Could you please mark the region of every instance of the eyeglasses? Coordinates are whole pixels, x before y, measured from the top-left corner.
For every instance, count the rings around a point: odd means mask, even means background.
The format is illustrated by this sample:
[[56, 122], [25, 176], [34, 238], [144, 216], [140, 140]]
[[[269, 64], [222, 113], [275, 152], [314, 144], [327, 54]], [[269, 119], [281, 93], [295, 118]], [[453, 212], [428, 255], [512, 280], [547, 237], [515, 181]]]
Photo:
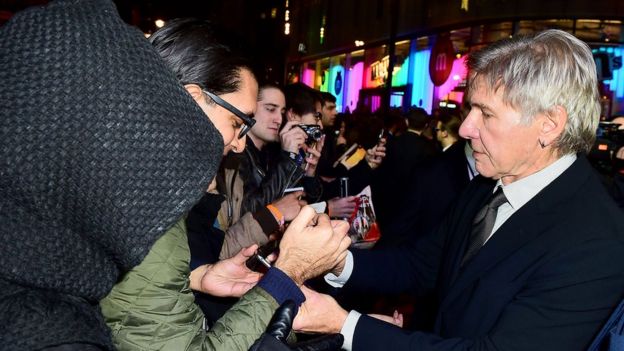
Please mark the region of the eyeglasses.
[[202, 91], [207, 95], [218, 105], [222, 107], [232, 113], [238, 117], [243, 121], [243, 125], [239, 133], [238, 138], [240, 139], [244, 137], [254, 125], [256, 121], [253, 118], [253, 116], [249, 116], [218, 96], [206, 90]]

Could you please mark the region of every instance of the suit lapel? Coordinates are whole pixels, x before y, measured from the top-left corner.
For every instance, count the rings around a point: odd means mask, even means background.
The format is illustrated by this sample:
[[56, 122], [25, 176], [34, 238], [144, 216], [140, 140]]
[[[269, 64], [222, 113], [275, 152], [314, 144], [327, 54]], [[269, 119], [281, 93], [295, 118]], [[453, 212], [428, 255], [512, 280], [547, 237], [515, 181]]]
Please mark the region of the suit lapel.
[[465, 248], [470, 229], [464, 227], [464, 235], [461, 245], [453, 251], [453, 273], [449, 280], [449, 287], [440, 306], [441, 312], [468, 287], [493, 267], [533, 240], [543, 232], [544, 226], [560, 220], [560, 214], [555, 212], [559, 208], [558, 203], [565, 202], [586, 181], [589, 164], [582, 156], [567, 170], [509, 218], [494, 234], [476, 255], [463, 269], [458, 268]]

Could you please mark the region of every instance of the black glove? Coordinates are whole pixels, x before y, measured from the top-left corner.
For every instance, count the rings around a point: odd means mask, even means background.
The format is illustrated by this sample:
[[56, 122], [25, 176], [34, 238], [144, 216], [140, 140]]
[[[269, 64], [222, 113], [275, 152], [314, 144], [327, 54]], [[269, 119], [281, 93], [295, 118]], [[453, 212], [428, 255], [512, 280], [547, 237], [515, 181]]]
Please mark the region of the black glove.
[[343, 343], [343, 336], [340, 334], [335, 334], [325, 335], [321, 337], [293, 345], [289, 347], [286, 343], [287, 338], [291, 331], [293, 322], [297, 308], [295, 303], [290, 300], [286, 300], [275, 312], [265, 332], [251, 347], [248, 351], [339, 351]]
[[340, 351], [344, 341], [344, 338], [342, 334], [328, 334], [308, 341], [298, 343], [292, 346], [290, 350], [297, 351]]

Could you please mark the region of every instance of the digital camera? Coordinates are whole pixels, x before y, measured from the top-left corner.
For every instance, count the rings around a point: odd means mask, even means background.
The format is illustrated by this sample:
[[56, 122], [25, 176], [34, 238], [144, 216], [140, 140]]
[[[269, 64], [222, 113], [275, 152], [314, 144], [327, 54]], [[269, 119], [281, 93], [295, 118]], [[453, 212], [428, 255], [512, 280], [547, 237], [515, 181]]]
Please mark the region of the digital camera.
[[306, 144], [310, 145], [314, 143], [319, 141], [322, 138], [323, 134], [320, 126], [315, 124], [301, 124], [297, 126], [300, 127], [307, 135]]

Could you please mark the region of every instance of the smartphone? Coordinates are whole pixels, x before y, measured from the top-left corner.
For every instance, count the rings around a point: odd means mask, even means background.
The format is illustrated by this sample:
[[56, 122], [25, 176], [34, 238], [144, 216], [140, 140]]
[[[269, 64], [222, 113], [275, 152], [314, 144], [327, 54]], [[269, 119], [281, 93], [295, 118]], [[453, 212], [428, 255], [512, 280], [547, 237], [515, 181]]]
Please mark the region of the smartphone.
[[340, 179], [340, 197], [347, 197], [349, 193], [348, 185], [349, 181], [349, 178], [347, 177], [343, 177], [341, 178]]
[[384, 128], [382, 128], [378, 136], [378, 144], [382, 143], [381, 142], [381, 139], [386, 138], [387, 138], [388, 133], [386, 129]]
[[286, 188], [283, 193], [286, 194], [290, 193], [291, 192], [303, 191], [305, 189], [302, 187], [293, 187], [291, 188]]
[[[382, 128], [379, 133], [378, 138], [377, 146], [383, 145], [387, 142], [388, 132], [385, 128]], [[381, 158], [379, 156], [375, 156], [375, 159], [378, 160]], [[382, 143], [382, 139], [386, 139], [383, 141]]]
[[272, 240], [259, 247], [255, 254], [246, 261], [246, 265], [250, 270], [258, 272], [264, 272], [271, 267], [268, 257], [279, 249], [279, 240]]

